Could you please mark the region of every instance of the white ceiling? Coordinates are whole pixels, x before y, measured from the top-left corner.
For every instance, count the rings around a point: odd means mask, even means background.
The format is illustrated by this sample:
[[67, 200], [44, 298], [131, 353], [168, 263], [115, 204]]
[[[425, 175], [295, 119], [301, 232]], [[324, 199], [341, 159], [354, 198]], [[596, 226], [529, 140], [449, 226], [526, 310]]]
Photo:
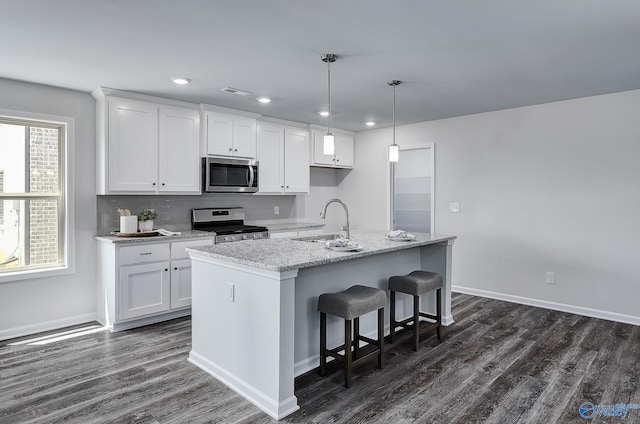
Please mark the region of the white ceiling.
[[[89, 92], [101, 86], [200, 103], [220, 105], [300, 122], [327, 124], [316, 112], [327, 104], [327, 70], [320, 58], [325, 52], [339, 55], [332, 67], [332, 125], [338, 128], [363, 131], [365, 120], [374, 119], [380, 128], [391, 124], [392, 90], [386, 82], [395, 78], [404, 81], [397, 89], [397, 124], [403, 124], [640, 88], [640, 1], [634, 0], [481, 0], [129, 0], [1, 0], [0, 5], [0, 77], [28, 81]], [[225, 86], [251, 91], [254, 95], [245, 98], [218, 91]], [[194, 81], [188, 86], [176, 86], [168, 80], [172, 76], [187, 76]], [[274, 98], [269, 106], [259, 104], [254, 98], [262, 95]]]

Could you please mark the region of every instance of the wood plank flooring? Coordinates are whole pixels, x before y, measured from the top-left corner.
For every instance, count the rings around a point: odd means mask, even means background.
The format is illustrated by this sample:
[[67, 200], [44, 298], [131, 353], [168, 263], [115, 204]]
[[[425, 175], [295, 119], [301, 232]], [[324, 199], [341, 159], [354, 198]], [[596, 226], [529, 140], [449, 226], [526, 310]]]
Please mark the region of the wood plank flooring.
[[[325, 379], [312, 372], [298, 378], [295, 390], [301, 409], [280, 422], [287, 423], [433, 423], [640, 423], [640, 410], [630, 410], [626, 417], [583, 419], [578, 412], [579, 405], [587, 401], [597, 405], [640, 403], [640, 327], [461, 294], [453, 294], [452, 309], [456, 323], [443, 331], [443, 343], [437, 344], [435, 336], [422, 341], [419, 352], [413, 352], [409, 334], [400, 337], [394, 345], [387, 345], [385, 370], [376, 370], [374, 361], [355, 370], [352, 388], [344, 389], [341, 369], [337, 369]], [[40, 346], [8, 344], [19, 340], [0, 342], [0, 423], [136, 423], [219, 423], [268, 424], [276, 422], [230, 389], [186, 361], [190, 346], [190, 319], [184, 318], [119, 333], [100, 332]]]

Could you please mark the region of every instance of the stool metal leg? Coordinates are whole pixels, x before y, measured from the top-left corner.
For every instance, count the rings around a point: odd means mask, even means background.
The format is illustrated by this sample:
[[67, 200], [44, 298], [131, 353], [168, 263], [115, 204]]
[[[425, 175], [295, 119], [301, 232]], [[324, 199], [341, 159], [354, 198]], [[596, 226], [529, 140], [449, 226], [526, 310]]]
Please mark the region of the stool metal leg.
[[320, 375], [325, 377], [326, 373], [326, 317], [327, 319], [326, 313], [321, 312], [320, 315]]
[[379, 351], [378, 366], [381, 370], [384, 366], [384, 308], [378, 309], [378, 347]]
[[396, 326], [395, 315], [395, 291], [390, 291], [390, 343], [393, 344], [394, 342], [395, 330]]
[[352, 369], [352, 345], [351, 341], [352, 337], [351, 332], [351, 320], [345, 320], [345, 341], [344, 364], [344, 368], [345, 386], [346, 388], [350, 387], [351, 383]]
[[414, 351], [418, 350], [419, 339], [420, 319], [420, 307], [419, 303], [420, 297], [416, 295], [413, 296], [414, 303], [413, 308], [414, 306], [413, 323], [413, 331]]
[[436, 305], [437, 329], [437, 337], [440, 343], [442, 340], [441, 334], [442, 318], [442, 295], [440, 287], [436, 292]]

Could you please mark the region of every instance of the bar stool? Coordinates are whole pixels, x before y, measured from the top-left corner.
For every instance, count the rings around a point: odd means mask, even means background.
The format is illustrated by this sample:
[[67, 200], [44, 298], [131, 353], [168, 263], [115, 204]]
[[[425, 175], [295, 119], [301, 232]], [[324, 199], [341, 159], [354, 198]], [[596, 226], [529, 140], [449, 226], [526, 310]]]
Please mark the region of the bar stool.
[[[424, 271], [417, 270], [410, 273], [404, 276], [393, 276], [389, 278], [388, 285], [390, 292], [390, 342], [394, 343], [395, 330], [398, 325], [406, 329], [413, 328], [413, 333], [414, 351], [418, 351], [419, 337], [420, 330], [425, 331], [436, 329], [438, 339], [441, 343], [442, 303], [442, 295], [443, 279], [442, 275], [434, 272]], [[406, 293], [413, 296], [413, 316], [402, 321], [396, 321], [395, 312], [395, 296], [396, 292]], [[419, 300], [421, 295], [436, 289], [436, 315], [420, 312]], [[420, 316], [434, 320], [436, 321], [420, 328]]]
[[[349, 388], [351, 384], [352, 368], [356, 365], [371, 359], [377, 356], [379, 369], [384, 368], [384, 308], [386, 304], [386, 294], [384, 290], [359, 285], [355, 285], [341, 292], [333, 293], [324, 293], [319, 296], [318, 307], [320, 314], [320, 375], [325, 376], [326, 372], [326, 358], [330, 356], [342, 362], [344, 369], [345, 387]], [[326, 342], [326, 328], [327, 313], [345, 319], [345, 343], [333, 349], [327, 349]], [[378, 310], [378, 339], [374, 340], [359, 334], [359, 316]], [[372, 345], [376, 345], [376, 349], [358, 358], [360, 340]], [[352, 341], [352, 322], [353, 320], [354, 333]], [[344, 350], [344, 354], [339, 354], [340, 350]]]

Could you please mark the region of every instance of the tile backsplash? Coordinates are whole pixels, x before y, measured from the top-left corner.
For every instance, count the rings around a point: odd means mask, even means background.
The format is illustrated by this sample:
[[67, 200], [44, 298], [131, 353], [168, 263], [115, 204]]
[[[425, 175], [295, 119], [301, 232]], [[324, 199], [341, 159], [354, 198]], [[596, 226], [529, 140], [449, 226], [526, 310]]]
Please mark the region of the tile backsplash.
[[[117, 195], [97, 196], [97, 234], [102, 235], [119, 230], [119, 219], [118, 208], [128, 208], [133, 215], [145, 209], [153, 209], [158, 213], [158, 217], [154, 222], [154, 228], [163, 228], [174, 231], [190, 229], [191, 225], [191, 209], [196, 208], [217, 207], [221, 208], [230, 207], [244, 207], [247, 220], [296, 219], [296, 196], [279, 196], [232, 194], [206, 194], [194, 196], [147, 196]], [[279, 206], [279, 215], [274, 214], [274, 206]]]

